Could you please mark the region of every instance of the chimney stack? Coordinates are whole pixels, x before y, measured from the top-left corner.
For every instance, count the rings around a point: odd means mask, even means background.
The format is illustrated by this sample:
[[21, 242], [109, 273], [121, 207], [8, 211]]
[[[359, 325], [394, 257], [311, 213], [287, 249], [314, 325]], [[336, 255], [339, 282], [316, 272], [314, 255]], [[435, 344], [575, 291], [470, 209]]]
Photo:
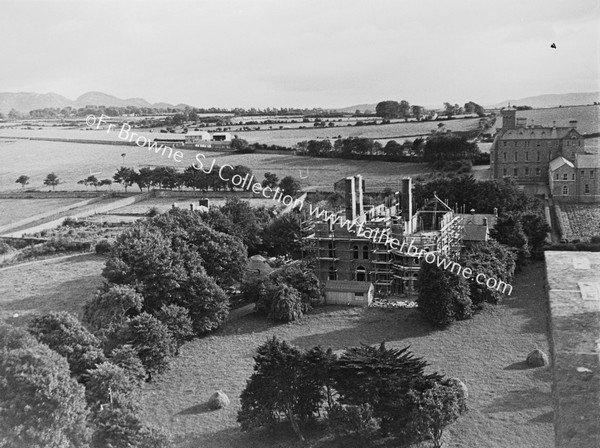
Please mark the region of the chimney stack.
[[361, 175], [356, 175], [355, 177], [356, 199], [355, 197], [357, 203], [356, 208], [357, 216], [362, 216], [364, 213], [364, 200], [363, 196], [365, 187], [365, 182]]
[[578, 121], [576, 120], [570, 120], [569, 122], [569, 126], [575, 129], [577, 129], [577, 127]]
[[355, 177], [347, 177], [345, 180], [345, 193], [346, 219], [350, 220], [354, 220], [356, 217], [356, 198]]
[[409, 176], [408, 178], [402, 178], [402, 193], [401, 202], [402, 218], [406, 224], [405, 228], [406, 228], [407, 233], [412, 233], [411, 224], [412, 214], [412, 180]]

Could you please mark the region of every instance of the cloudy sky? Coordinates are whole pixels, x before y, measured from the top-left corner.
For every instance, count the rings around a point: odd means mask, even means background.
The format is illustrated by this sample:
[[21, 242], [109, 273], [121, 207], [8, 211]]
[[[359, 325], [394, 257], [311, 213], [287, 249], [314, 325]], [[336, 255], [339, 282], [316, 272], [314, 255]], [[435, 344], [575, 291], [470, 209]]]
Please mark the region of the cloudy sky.
[[600, 0], [335, 0], [93, 0], [0, 0], [0, 92], [54, 92], [72, 99], [90, 90], [100, 91], [123, 98], [142, 97], [151, 102], [187, 103], [199, 107], [341, 107], [390, 99], [406, 99], [412, 104], [439, 105], [444, 101], [461, 104], [470, 100], [486, 105], [509, 99], [548, 93], [600, 91]]

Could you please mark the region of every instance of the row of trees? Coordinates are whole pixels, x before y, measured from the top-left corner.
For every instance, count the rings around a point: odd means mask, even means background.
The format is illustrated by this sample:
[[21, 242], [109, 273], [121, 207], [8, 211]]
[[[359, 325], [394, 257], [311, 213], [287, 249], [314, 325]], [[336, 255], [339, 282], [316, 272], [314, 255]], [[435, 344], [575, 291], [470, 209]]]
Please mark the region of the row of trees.
[[424, 139], [418, 138], [411, 142], [407, 140], [402, 144], [400, 144], [394, 140], [387, 142], [385, 146], [373, 139], [360, 137], [349, 137], [335, 140], [333, 145], [329, 139], [323, 140], [314, 140], [299, 142], [295, 147], [295, 153], [299, 155], [305, 155], [315, 157], [342, 158], [351, 159], [373, 159], [393, 161], [410, 161], [415, 162], [421, 160], [424, 146]]
[[460, 381], [446, 378], [436, 373], [425, 374], [426, 361], [413, 355], [407, 347], [400, 349], [364, 345], [347, 349], [339, 356], [319, 346], [303, 351], [273, 337], [258, 348], [253, 373], [241, 395], [241, 409], [238, 413], [238, 421], [244, 431], [265, 428], [273, 429], [283, 422], [288, 422], [300, 440], [304, 440], [302, 430], [321, 419], [327, 422], [327, 428], [343, 446], [350, 439], [359, 440], [361, 446], [366, 446], [379, 437], [394, 436], [405, 445], [432, 439], [435, 447], [441, 447], [441, 439], [444, 428], [466, 411], [466, 389]]
[[[232, 180], [236, 174], [244, 179], [247, 175], [250, 180], [253, 171], [246, 166], [238, 165], [223, 171], [223, 176], [229, 177], [228, 181], [223, 180], [219, 173], [220, 169], [219, 165], [214, 165], [208, 174], [191, 166], [187, 167], [183, 172], [177, 171], [174, 167], [162, 166], [153, 169], [148, 167], [140, 168], [138, 172], [131, 168], [122, 166], [118, 169], [113, 177], [114, 182], [124, 185], [125, 190], [135, 184], [139, 187], [142, 192], [144, 188], [148, 191], [152, 188], [180, 189], [184, 187], [202, 191], [224, 191], [228, 189], [234, 191], [236, 187]], [[297, 194], [301, 188], [300, 182], [292, 176], [285, 176], [281, 181], [275, 173], [266, 172], [261, 186], [273, 188], [278, 187], [286, 194], [293, 196]]]
[[[385, 119], [395, 119], [412, 117], [420, 121], [424, 114], [424, 109], [422, 106], [414, 105], [411, 106], [409, 102], [405, 100], [398, 101], [390, 100], [379, 102], [376, 106], [376, 115]], [[481, 117], [485, 116], [485, 109], [477, 103], [469, 101], [462, 107], [457, 104], [452, 105], [451, 103], [445, 102], [444, 105], [443, 115], [450, 117], [455, 115], [470, 114], [474, 113]]]

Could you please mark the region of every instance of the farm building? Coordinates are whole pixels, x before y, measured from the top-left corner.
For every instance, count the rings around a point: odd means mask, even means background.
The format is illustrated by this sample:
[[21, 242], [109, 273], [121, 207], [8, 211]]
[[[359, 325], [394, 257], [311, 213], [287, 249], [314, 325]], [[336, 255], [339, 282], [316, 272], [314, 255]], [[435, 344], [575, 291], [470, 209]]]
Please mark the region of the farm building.
[[210, 146], [211, 134], [205, 131], [195, 131], [185, 134], [185, 145], [192, 145], [201, 147]]
[[232, 138], [232, 134], [225, 132], [216, 132], [212, 134], [212, 139], [213, 141], [222, 142], [231, 142]]
[[374, 286], [371, 282], [354, 281], [330, 280], [325, 283], [325, 304], [332, 305], [369, 306], [373, 300], [374, 292]]
[[163, 134], [158, 136], [154, 138], [154, 142], [161, 145], [165, 145], [173, 147], [178, 146], [182, 146], [186, 144], [185, 134], [175, 134], [169, 133], [167, 134]]

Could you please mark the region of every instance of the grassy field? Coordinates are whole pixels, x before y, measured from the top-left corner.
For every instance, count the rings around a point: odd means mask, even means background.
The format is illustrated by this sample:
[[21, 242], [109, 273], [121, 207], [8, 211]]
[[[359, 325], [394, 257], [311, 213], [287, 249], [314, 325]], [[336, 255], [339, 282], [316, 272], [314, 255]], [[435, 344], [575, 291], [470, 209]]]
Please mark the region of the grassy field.
[[[28, 141], [19, 141], [8, 143], [0, 141], [0, 191], [15, 190], [19, 186], [14, 182], [20, 174], [31, 176], [29, 187], [44, 191], [50, 188], [43, 186], [43, 180], [48, 173], [55, 172], [61, 181], [56, 190], [82, 190], [86, 188], [76, 183], [94, 172], [99, 179], [111, 178], [121, 165], [137, 169], [147, 166], [151, 167], [165, 165], [183, 169], [196, 162], [196, 150], [184, 150], [183, 160], [179, 163], [171, 159], [138, 147], [52, 142]], [[202, 159], [205, 167], [209, 167], [214, 157], [217, 165], [246, 165], [252, 169], [256, 178], [262, 180], [265, 172], [274, 172], [281, 178], [289, 174], [297, 178], [306, 177], [308, 169], [308, 178], [302, 180], [303, 187], [333, 190], [333, 182], [349, 175], [362, 174], [366, 180], [367, 189], [382, 189], [388, 186], [396, 186], [401, 176], [414, 176], [430, 174], [430, 167], [426, 164], [393, 163], [378, 161], [366, 161], [331, 159], [322, 159], [279, 154], [238, 154], [211, 152], [205, 151], [206, 159]], [[114, 183], [111, 190], [124, 191], [123, 186]], [[138, 190], [135, 185], [131, 190]], [[104, 187], [103, 191], [111, 191]]]
[[[239, 402], [239, 395], [252, 371], [255, 348], [272, 335], [277, 335], [304, 349], [318, 344], [338, 350], [361, 343], [377, 344], [385, 339], [390, 346], [399, 347], [411, 344], [414, 353], [427, 359], [433, 369], [450, 376], [461, 378], [469, 388], [469, 412], [447, 430], [444, 438], [446, 447], [461, 448], [478, 447], [497, 448], [510, 447], [547, 448], [554, 445], [550, 388], [551, 372], [549, 368], [527, 369], [524, 360], [529, 351], [536, 348], [548, 351], [546, 332], [546, 299], [543, 287], [543, 264], [527, 267], [514, 283], [514, 293], [499, 306], [441, 332], [432, 328], [412, 309], [389, 310], [369, 309], [322, 308], [298, 323], [274, 326], [257, 317], [248, 316], [229, 323], [227, 327], [214, 335], [186, 344], [168, 372], [144, 387], [142, 402], [144, 421], [164, 428], [173, 436], [177, 447], [201, 447], [222, 448], [241, 447], [258, 448], [299, 446], [290, 435], [242, 434], [235, 420]], [[102, 283], [101, 271], [103, 258], [91, 255], [59, 260], [52, 260], [0, 270], [0, 318], [20, 324], [33, 313], [64, 309], [78, 313], [84, 303]], [[225, 410], [211, 412], [206, 405], [207, 399], [217, 389], [225, 390], [233, 404]], [[332, 443], [312, 433], [306, 446], [329, 447]]]
[[64, 198], [60, 199], [0, 199], [0, 226], [27, 218], [34, 215], [44, 213], [55, 209], [82, 201], [84, 199], [78, 198]]

